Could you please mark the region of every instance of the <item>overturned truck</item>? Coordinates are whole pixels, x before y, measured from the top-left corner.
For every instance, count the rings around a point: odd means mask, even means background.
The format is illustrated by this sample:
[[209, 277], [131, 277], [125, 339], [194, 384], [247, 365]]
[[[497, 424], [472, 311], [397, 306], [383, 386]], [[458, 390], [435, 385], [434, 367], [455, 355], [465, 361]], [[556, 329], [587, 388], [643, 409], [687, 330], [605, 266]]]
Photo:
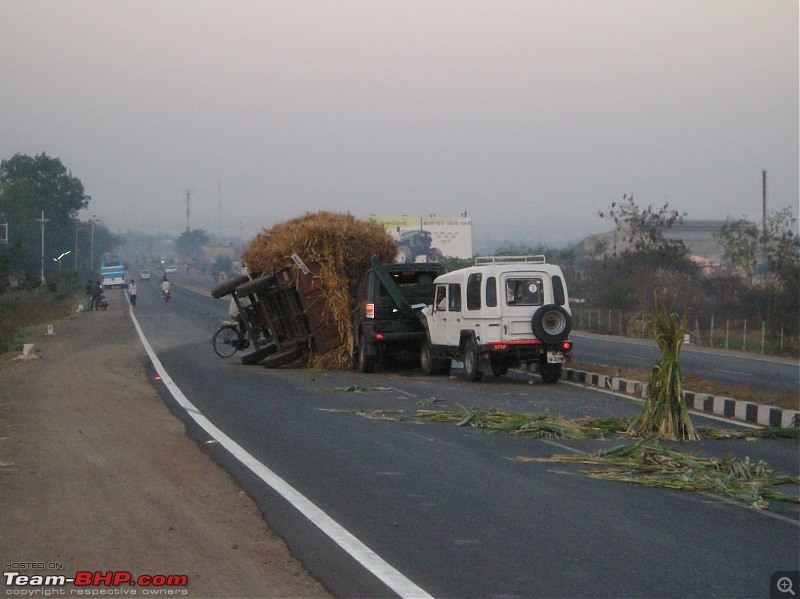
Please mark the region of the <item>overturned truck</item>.
[[342, 345], [343, 341], [339, 328], [325, 308], [325, 298], [317, 275], [318, 267], [314, 264], [306, 265], [298, 259], [298, 266], [286, 267], [268, 275], [253, 279], [243, 275], [225, 282], [212, 290], [212, 296], [219, 299], [228, 296], [236, 304], [249, 341], [254, 351], [241, 358], [244, 364], [261, 364], [269, 368], [275, 368], [295, 361], [312, 351], [322, 354]]
[[343, 348], [362, 372], [369, 372], [379, 357], [400, 358], [404, 353], [414, 364], [418, 363], [420, 348], [425, 336], [425, 326], [418, 310], [433, 300], [433, 280], [446, 270], [438, 264], [384, 265], [376, 255], [370, 261], [371, 268], [362, 277], [357, 287], [355, 305], [345, 326], [332, 316], [318, 275], [319, 267], [314, 263], [307, 265], [295, 254], [295, 266], [285, 267], [271, 274], [254, 279], [242, 276], [223, 283], [212, 290], [212, 297], [219, 298], [230, 297], [240, 315], [250, 345], [255, 350], [241, 358], [244, 364], [262, 364], [269, 368], [275, 368], [297, 361], [312, 354], [321, 355]]

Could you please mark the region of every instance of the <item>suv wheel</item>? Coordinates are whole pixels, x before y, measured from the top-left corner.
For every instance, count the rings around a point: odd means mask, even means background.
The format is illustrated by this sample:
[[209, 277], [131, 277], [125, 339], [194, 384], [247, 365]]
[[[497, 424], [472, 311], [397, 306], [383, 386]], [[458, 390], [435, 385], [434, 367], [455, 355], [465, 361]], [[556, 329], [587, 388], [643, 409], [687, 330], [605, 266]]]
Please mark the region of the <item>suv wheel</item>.
[[539, 362], [539, 373], [542, 379], [545, 384], [554, 384], [558, 382], [561, 376], [562, 370], [562, 364], [551, 364], [544, 359]]
[[362, 334], [359, 338], [358, 367], [359, 372], [364, 373], [369, 373], [373, 371], [376, 361], [376, 357], [373, 351], [372, 355], [368, 355], [368, 349], [372, 349], [369, 343]]
[[424, 375], [449, 374], [451, 362], [450, 358], [438, 358], [432, 357], [432, 353], [429, 339], [426, 339], [423, 343], [420, 350], [420, 367]]
[[479, 382], [482, 378], [483, 374], [479, 368], [479, 360], [477, 347], [474, 340], [470, 339], [465, 346], [463, 356], [463, 360], [465, 375], [466, 379], [471, 382]]
[[550, 304], [541, 307], [534, 313], [531, 324], [532, 331], [539, 340], [545, 343], [559, 343], [568, 337], [571, 329], [571, 321], [569, 313], [562, 307], [554, 304]]
[[490, 362], [491, 371], [494, 376], [498, 377], [506, 375], [509, 369], [508, 363], [503, 360], [496, 357], [493, 357]]

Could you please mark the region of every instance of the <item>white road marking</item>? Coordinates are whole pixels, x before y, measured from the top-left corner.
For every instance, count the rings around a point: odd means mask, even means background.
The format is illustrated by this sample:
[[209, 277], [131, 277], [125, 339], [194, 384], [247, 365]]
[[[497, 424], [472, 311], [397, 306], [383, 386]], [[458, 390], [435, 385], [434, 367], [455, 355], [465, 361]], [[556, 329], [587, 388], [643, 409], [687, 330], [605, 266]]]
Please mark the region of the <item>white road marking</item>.
[[185, 409], [199, 426], [215, 439], [238, 460], [292, 505], [358, 562], [387, 586], [404, 598], [421, 598], [432, 599], [431, 595], [418, 586], [388, 563], [294, 488], [240, 446], [203, 415], [188, 399], [171, 378], [150, 345], [130, 307], [130, 316], [148, 355], [161, 379], [178, 404]]
[[749, 373], [737, 371], [718, 369], [711, 369], [717, 372], [725, 373], [727, 374], [731, 374], [748, 377], [753, 376], [751, 373]]

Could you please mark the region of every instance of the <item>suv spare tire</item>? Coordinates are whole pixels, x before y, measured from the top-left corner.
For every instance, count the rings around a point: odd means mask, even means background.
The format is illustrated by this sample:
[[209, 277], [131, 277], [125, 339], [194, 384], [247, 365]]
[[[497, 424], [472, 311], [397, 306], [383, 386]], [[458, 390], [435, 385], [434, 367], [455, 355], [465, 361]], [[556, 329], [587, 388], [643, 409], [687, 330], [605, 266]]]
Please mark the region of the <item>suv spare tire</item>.
[[541, 341], [545, 343], [559, 343], [567, 338], [571, 330], [571, 319], [569, 313], [562, 307], [555, 304], [549, 304], [541, 307], [534, 313], [531, 324], [532, 330], [535, 336]]
[[250, 280], [249, 276], [243, 275], [239, 276], [221, 283], [212, 289], [211, 294], [213, 298], [220, 298], [231, 293], [240, 285]]

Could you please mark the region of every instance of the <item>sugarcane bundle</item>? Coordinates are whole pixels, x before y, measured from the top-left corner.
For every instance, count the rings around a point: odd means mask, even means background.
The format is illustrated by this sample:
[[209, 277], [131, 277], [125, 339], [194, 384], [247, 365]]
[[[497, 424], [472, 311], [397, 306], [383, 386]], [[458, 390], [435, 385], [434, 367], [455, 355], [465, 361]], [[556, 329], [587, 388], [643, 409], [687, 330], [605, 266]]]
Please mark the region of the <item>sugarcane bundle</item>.
[[356, 286], [363, 274], [369, 270], [371, 256], [376, 255], [384, 262], [393, 262], [396, 255], [396, 243], [381, 224], [356, 219], [349, 214], [321, 211], [279, 223], [257, 235], [242, 253], [242, 262], [254, 276], [268, 274], [293, 265], [292, 255], [297, 254], [306, 264], [316, 264], [316, 274], [325, 296], [325, 312], [336, 322], [343, 345], [320, 355], [311, 354], [310, 366], [325, 368], [342, 368], [350, 365], [352, 354], [352, 335], [351, 318]]
[[649, 324], [654, 339], [661, 350], [663, 357], [652, 365], [650, 372], [646, 402], [640, 415], [632, 421], [627, 433], [632, 436], [655, 437], [676, 440], [696, 440], [700, 438], [690, 419], [683, 394], [682, 379], [679, 361], [680, 352], [687, 330], [687, 318], [656, 308], [649, 318]]

